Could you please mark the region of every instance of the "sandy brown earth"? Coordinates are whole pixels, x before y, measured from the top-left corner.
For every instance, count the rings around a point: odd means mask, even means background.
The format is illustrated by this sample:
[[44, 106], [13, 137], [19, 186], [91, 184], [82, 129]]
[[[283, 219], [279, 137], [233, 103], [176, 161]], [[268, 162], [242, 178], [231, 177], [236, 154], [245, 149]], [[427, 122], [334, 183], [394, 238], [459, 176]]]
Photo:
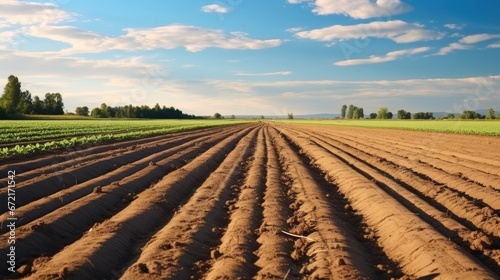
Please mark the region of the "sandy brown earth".
[[[255, 123], [229, 127], [205, 129], [64, 152], [59, 155], [43, 155], [1, 161], [0, 174], [16, 170], [16, 214], [19, 218], [16, 230], [16, 274], [8, 274], [6, 269], [0, 270], [0, 278], [27, 279], [362, 279], [500, 279], [500, 138], [393, 130], [266, 123]], [[2, 223], [0, 251], [3, 260], [8, 252], [9, 229]], [[6, 183], [2, 182], [0, 201], [7, 201]], [[7, 212], [0, 219], [6, 221]]]

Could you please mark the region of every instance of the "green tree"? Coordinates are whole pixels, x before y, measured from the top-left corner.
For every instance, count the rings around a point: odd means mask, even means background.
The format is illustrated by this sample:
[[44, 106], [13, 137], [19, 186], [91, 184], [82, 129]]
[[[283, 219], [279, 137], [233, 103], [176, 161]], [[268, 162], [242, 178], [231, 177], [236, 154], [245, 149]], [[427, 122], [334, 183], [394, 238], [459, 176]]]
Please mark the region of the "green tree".
[[397, 111], [397, 119], [405, 119], [406, 117], [406, 111], [402, 109], [401, 109]]
[[377, 117], [375, 118], [380, 119], [386, 119], [388, 114], [388, 108], [386, 107], [382, 107], [378, 110]]
[[342, 105], [341, 112], [341, 119], [345, 119], [346, 115], [347, 105], [343, 104], [345, 105]]
[[293, 113], [289, 113], [288, 115], [288, 119], [291, 119], [289, 120], [294, 119]]
[[0, 99], [0, 107], [4, 108], [6, 114], [11, 114], [17, 112], [18, 105], [21, 99], [21, 84], [16, 76], [10, 75], [8, 78], [8, 82], [4, 88], [4, 92]]
[[21, 97], [19, 103], [18, 103], [16, 111], [20, 113], [27, 114], [32, 114], [33, 112], [33, 102], [31, 94], [28, 90], [21, 92]]
[[359, 119], [359, 108], [356, 106], [354, 106], [353, 109], [353, 114], [352, 118], [355, 119]]
[[486, 119], [495, 119], [495, 112], [493, 108], [489, 108], [487, 111], [486, 115]]
[[358, 108], [358, 118], [359, 118], [363, 119], [364, 117], [364, 109], [362, 108]]
[[447, 115], [447, 119], [454, 119], [455, 117], [456, 116], [452, 113], [450, 113]]
[[44, 113], [43, 110], [44, 107], [43, 102], [38, 96], [35, 96], [33, 99], [33, 113], [36, 114], [42, 114]]
[[46, 93], [45, 98], [43, 102], [43, 112], [44, 114], [55, 115], [63, 115], [64, 113], [64, 106], [61, 94], [59, 93]]
[[412, 116], [410, 112], [406, 112], [405, 119], [411, 119]]
[[369, 117], [371, 118], [369, 119], [376, 119], [377, 117], [377, 113], [370, 113]]
[[348, 108], [347, 119], [352, 119], [354, 115], [354, 105], [350, 104]]
[[84, 116], [89, 116], [89, 108], [86, 106], [82, 106], [84, 107], [77, 107], [75, 112], [76, 112], [77, 115]]
[[223, 116], [219, 113], [215, 113], [214, 116], [215, 119], [221, 119], [222, 117]]
[[265, 119], [264, 115], [261, 115], [261, 119]]
[[103, 115], [101, 109], [96, 107], [97, 108], [92, 109], [91, 113], [91, 117], [98, 118], [103, 118]]
[[385, 119], [392, 119], [393, 117], [393, 113], [391, 112], [387, 112]]

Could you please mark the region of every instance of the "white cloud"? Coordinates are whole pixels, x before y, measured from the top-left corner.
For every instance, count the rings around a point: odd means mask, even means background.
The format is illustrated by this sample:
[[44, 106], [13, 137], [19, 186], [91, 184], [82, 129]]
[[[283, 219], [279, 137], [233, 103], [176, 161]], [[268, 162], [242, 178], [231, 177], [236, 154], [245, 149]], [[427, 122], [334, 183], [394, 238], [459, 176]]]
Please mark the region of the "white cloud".
[[228, 13], [229, 11], [230, 10], [226, 7], [220, 5], [214, 4], [210, 4], [212, 5], [206, 5], [201, 8], [202, 11], [206, 13]]
[[[406, 12], [412, 9], [410, 6], [398, 0], [378, 0], [374, 1], [368, 0], [316, 0], [314, 3], [314, 9], [312, 11], [320, 15], [326, 15], [339, 14], [349, 16], [356, 19], [366, 19], [376, 17], [388, 17]], [[305, 2], [307, 0], [288, 0], [288, 3], [295, 4]]]
[[440, 49], [438, 53], [439, 55], [443, 55], [447, 54], [456, 50], [466, 50], [471, 48], [471, 46], [466, 44], [458, 43], [454, 42], [456, 43], [452, 43], [447, 46]]
[[66, 43], [72, 46], [61, 51], [62, 54], [81, 53], [97, 53], [112, 50], [136, 51], [141, 50], [164, 49], [173, 49], [178, 47], [182, 47], [191, 52], [197, 52], [209, 48], [236, 49], [260, 49], [280, 46], [283, 40], [277, 39], [262, 40], [249, 38], [246, 34], [239, 32], [234, 32], [228, 35], [221, 30], [204, 28], [195, 26], [175, 25], [162, 26], [154, 28], [141, 28], [143, 29], [131, 28], [125, 29], [125, 34], [118, 37], [109, 37], [70, 26], [55, 26], [45, 25], [37, 27], [31, 27], [27, 29], [27, 34], [37, 37], [44, 38]]
[[[457, 42], [451, 43], [447, 46], [440, 49], [438, 53], [435, 55], [445, 55], [452, 52], [456, 50], [465, 50], [472, 49], [474, 44], [489, 40], [494, 39], [500, 38], [500, 34], [475, 34], [473, 35], [469, 35], [462, 38]], [[495, 44], [494, 44], [487, 46], [489, 47], [487, 48], [492, 48], [491, 46], [493, 45], [493, 49]]]
[[346, 25], [335, 25], [328, 27], [305, 31], [297, 32], [296, 36], [300, 38], [305, 38], [320, 41], [346, 40], [353, 39], [360, 39], [368, 37], [385, 38], [392, 40], [398, 43], [407, 43], [425, 40], [439, 39], [443, 37], [443, 35], [433, 31], [425, 30], [422, 25], [410, 23], [398, 20], [391, 21], [377, 21], [369, 23], [344, 26]]
[[461, 43], [472, 44], [478, 43], [484, 41], [492, 39], [500, 38], [500, 34], [474, 34], [476, 35], [471, 35], [463, 37], [460, 41]]
[[43, 24], [57, 23], [70, 18], [70, 14], [60, 9], [56, 5], [49, 3], [23, 2], [11, 0], [0, 0], [0, 26], [8, 26], [18, 24], [22, 25]]
[[500, 48], [500, 41], [493, 43], [489, 45], [488, 44], [488, 48]]
[[256, 73], [251, 73], [239, 72], [235, 73], [235, 75], [240, 76], [268, 76], [285, 75], [289, 75], [293, 73], [290, 71], [280, 71], [278, 72], [274, 72]]
[[304, 30], [304, 28], [300, 27], [292, 27], [294, 28], [290, 28], [286, 29], [287, 32], [294, 33]]
[[462, 25], [454, 24], [446, 24], [443, 26], [452, 30], [460, 30], [464, 27]]
[[396, 60], [401, 57], [406, 56], [427, 52], [431, 48], [427, 47], [422, 47], [418, 48], [404, 50], [401, 50], [390, 52], [383, 56], [372, 56], [368, 58], [364, 59], [353, 59], [335, 62], [334, 65], [341, 66], [350, 66], [368, 64], [373, 64], [387, 62]]

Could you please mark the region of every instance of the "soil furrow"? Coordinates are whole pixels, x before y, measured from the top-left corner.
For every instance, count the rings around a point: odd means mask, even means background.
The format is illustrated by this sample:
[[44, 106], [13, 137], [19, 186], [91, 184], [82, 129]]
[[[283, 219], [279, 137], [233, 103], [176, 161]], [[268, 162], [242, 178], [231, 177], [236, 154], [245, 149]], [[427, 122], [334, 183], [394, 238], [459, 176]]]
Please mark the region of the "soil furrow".
[[288, 275], [298, 275], [299, 269], [294, 264], [291, 255], [293, 248], [292, 238], [284, 235], [280, 231], [287, 228], [287, 221], [292, 215], [292, 210], [287, 206], [291, 204], [291, 200], [287, 194], [287, 191], [282, 181], [282, 168], [278, 157], [275, 139], [270, 136], [268, 126], [264, 130], [266, 141], [266, 147], [267, 159], [266, 166], [267, 172], [265, 180], [265, 191], [262, 205], [263, 209], [262, 213], [263, 217], [262, 223], [257, 231], [259, 236], [257, 241], [260, 245], [254, 254], [259, 258], [254, 264], [260, 268], [255, 278], [259, 280], [268, 279], [286, 279]]
[[[146, 157], [139, 160], [122, 166], [115, 170], [81, 184], [79, 184], [20, 207], [16, 209], [17, 215], [24, 217], [18, 221], [18, 227], [26, 224], [74, 201], [92, 193], [97, 188], [109, 192], [107, 185], [118, 184], [126, 185], [127, 183], [125, 178], [143, 170], [154, 164], [162, 167], [166, 172], [179, 168], [180, 164], [174, 162], [187, 162], [206, 149], [207, 146], [215, 145], [215, 143], [228, 136], [232, 132], [225, 132], [211, 136], [195, 137], [197, 138], [188, 142]], [[145, 177], [155, 180], [159, 179], [150, 174], [144, 174]], [[3, 220], [8, 217], [6, 212], [0, 218]], [[1, 233], [7, 232], [8, 228], [2, 227]]]
[[[466, 190], [481, 190], [484, 194], [478, 199], [488, 199], [500, 204], [500, 177], [496, 175], [486, 173], [482, 171], [472, 169], [469, 167], [462, 166], [463, 162], [457, 163], [452, 163], [444, 160], [433, 158], [432, 155], [424, 155], [414, 151], [410, 151], [400, 148], [400, 145], [387, 145], [387, 143], [370, 140], [369, 148], [366, 143], [354, 136], [350, 137], [342, 137], [342, 140], [336, 140], [355, 147], [360, 147], [364, 150], [369, 149], [376, 149], [399, 156], [406, 159], [413, 169], [420, 168], [416, 171], [431, 177], [432, 176], [442, 178], [447, 176], [446, 181], [453, 181], [455, 185], [460, 185], [462, 193]], [[330, 138], [338, 139], [339, 137], [331, 133], [326, 133]], [[474, 184], [474, 186], [462, 186], [465, 184]], [[494, 208], [499, 209], [496, 205]], [[497, 166], [495, 169], [499, 169]]]
[[[449, 161], [458, 163], [472, 169], [487, 172], [493, 175], [500, 176], [500, 161], [494, 156], [497, 152], [494, 147], [498, 147], [500, 143], [497, 137], [482, 137], [463, 135], [460, 138], [455, 135], [441, 134], [436, 134], [442, 138], [439, 143], [431, 140], [435, 137], [428, 138], [434, 134], [422, 133], [410, 133], [402, 131], [372, 130], [370, 134], [356, 133], [355, 129], [340, 129], [335, 131], [335, 135], [340, 136], [344, 136], [350, 139], [356, 139], [363, 143], [370, 143], [375, 142], [382, 145], [396, 149], [408, 149], [415, 153], [422, 159], [429, 158], [438, 158]], [[461, 138], [470, 138], [471, 143], [456, 144]], [[480, 149], [470, 150], [470, 146], [480, 147], [483, 149], [491, 147], [482, 153]], [[468, 150], [470, 153], [463, 153]], [[405, 137], [406, 133], [410, 136]], [[455, 144], [451, 146], [449, 143]]]
[[[131, 202], [127, 207], [111, 218], [103, 223], [94, 225], [90, 230], [85, 229], [86, 234], [79, 240], [68, 246], [48, 260], [37, 260], [33, 270], [41, 269], [39, 273], [34, 273], [33, 279], [53, 279], [67, 274], [84, 270], [88, 273], [94, 272], [96, 277], [107, 277], [120, 261], [128, 258], [130, 245], [136, 243], [137, 239], [151, 232], [157, 226], [164, 223], [178, 205], [177, 201], [193, 192], [197, 186], [196, 182], [202, 178], [206, 178], [220, 163], [227, 152], [233, 149], [235, 144], [253, 127], [242, 127], [239, 132], [226, 138], [186, 165], [170, 173], [154, 186], [147, 189]], [[45, 244], [45, 246], [57, 244], [61, 239], [52, 232], [44, 233], [36, 231], [39, 236], [32, 245]], [[143, 177], [144, 173], [134, 174], [136, 184], [145, 187], [149, 186], [148, 178]], [[79, 220], [99, 209], [94, 207], [87, 211], [91, 211], [68, 221], [78, 228]], [[54, 275], [51, 267], [72, 268], [67, 271], [57, 271]], [[113, 200], [114, 196], [106, 196], [106, 193], [95, 194], [96, 198], [103, 195]], [[100, 207], [116, 207], [103, 201]], [[72, 228], [65, 227], [57, 234], [63, 234]], [[156, 170], [162, 170], [157, 166], [150, 166]], [[112, 257], [98, 252], [108, 252]], [[97, 269], [93, 266], [97, 263], [101, 266]], [[78, 256], [73, 255], [75, 251], [80, 252]], [[20, 242], [24, 247], [26, 241]], [[24, 248], [28, 252], [33, 249]], [[116, 211], [112, 209], [107, 211]]]
[[230, 217], [230, 221], [224, 234], [221, 238], [221, 243], [219, 247], [213, 250], [213, 254], [216, 254], [214, 261], [208, 274], [203, 277], [203, 279], [244, 279], [251, 275], [255, 274], [257, 267], [254, 265], [255, 259], [253, 252], [257, 247], [256, 236], [256, 232], [262, 219], [262, 210], [260, 204], [263, 198], [263, 193], [265, 185], [264, 180], [266, 176], [265, 161], [266, 163], [266, 147], [263, 130], [264, 129], [260, 129], [258, 136], [253, 160], [246, 176], [244, 184], [241, 187], [241, 191], [237, 200], [234, 204], [229, 203], [229, 209], [233, 209]]
[[[364, 146], [362, 150], [358, 150], [368, 154], [371, 158], [366, 160], [380, 169], [409, 186], [410, 186], [422, 196], [425, 196], [428, 202], [441, 205], [458, 217], [468, 222], [467, 227], [476, 227], [497, 238], [500, 237], [500, 218], [491, 207], [472, 198], [467, 194], [468, 190], [460, 185], [444, 185], [429, 178], [419, 167], [419, 163], [409, 163], [407, 159], [401, 156]], [[487, 197], [483, 197], [483, 199], [495, 205], [498, 203], [496, 196], [492, 193], [493, 198]], [[336, 143], [344, 150], [358, 149], [342, 143]]]
[[297, 212], [293, 218], [295, 226], [292, 233], [308, 237], [308, 239], [302, 238], [295, 241], [300, 245], [296, 249], [296, 255], [306, 254], [308, 260], [306, 265], [302, 271], [314, 279], [367, 279], [369, 275], [373, 275], [375, 265], [367, 258], [368, 252], [357, 239], [351, 238], [352, 234], [342, 221], [342, 215], [330, 206], [331, 200], [327, 198], [322, 188], [313, 177], [306, 165], [285, 141], [280, 136], [276, 140], [280, 148], [281, 156], [286, 162], [288, 175], [293, 181], [292, 187], [297, 199], [296, 204]]
[[389, 195], [380, 189], [372, 182], [356, 172], [339, 159], [307, 140], [297, 137], [296, 133], [289, 130], [281, 130], [281, 132], [297, 145], [303, 149], [308, 156], [314, 159], [319, 167], [332, 178], [349, 200], [352, 206], [363, 215], [368, 225], [376, 230], [379, 243], [389, 257], [398, 261], [403, 272], [414, 277], [432, 277], [439, 276], [444, 278], [459, 277], [481, 277], [486, 279], [495, 278], [491, 271], [462, 250], [456, 248], [454, 244], [435, 230], [416, 215], [404, 207]]
[[500, 251], [494, 248], [498, 246], [498, 240], [494, 240], [483, 232], [479, 230], [470, 229], [454, 220], [450, 214], [438, 209], [411, 191], [412, 187], [407, 184], [392, 177], [389, 173], [380, 170], [373, 164], [377, 164], [379, 160], [371, 158], [368, 154], [352, 149], [347, 148], [340, 144], [334, 145], [315, 137], [311, 141], [319, 146], [324, 148], [341, 159], [359, 173], [373, 181], [386, 192], [397, 199], [400, 203], [437, 229], [444, 235], [452, 239], [463, 247], [467, 251], [474, 254], [481, 254], [478, 256], [485, 264], [500, 268], [500, 259], [495, 259], [496, 254]]
[[188, 202], [179, 209], [166, 226], [159, 231], [152, 237], [152, 241], [145, 245], [138, 260], [127, 269], [123, 275], [122, 279], [189, 279], [190, 277], [199, 278], [205, 273], [209, 264], [207, 260], [223, 257], [216, 248], [219, 242], [218, 235], [215, 229], [225, 226], [224, 214], [227, 210], [226, 205], [231, 198], [232, 186], [238, 187], [238, 179], [243, 176], [243, 167], [246, 161], [251, 155], [251, 150], [258, 130], [254, 130], [245, 136], [227, 156], [221, 164], [203, 183], [190, 198]]
[[[106, 151], [96, 156], [92, 155], [79, 159], [70, 160], [50, 167], [50, 171], [26, 181], [21, 172], [16, 178], [20, 182], [16, 187], [16, 194], [18, 205], [25, 205], [31, 202], [76, 185], [113, 171], [119, 167], [132, 163], [150, 155], [156, 153], [183, 143], [194, 137], [185, 136], [180, 139], [175, 139], [170, 142], [170, 137], [166, 140], [159, 140], [154, 143], [137, 146], [133, 146], [127, 149], [119, 151], [113, 150], [113, 152]], [[0, 200], [5, 199], [6, 193], [0, 195]]]
[[43, 174], [47, 175], [51, 173], [63, 170], [70, 166], [81, 164], [87, 161], [103, 158], [107, 155], [112, 155], [117, 153], [117, 151], [125, 151], [136, 148], [138, 146], [149, 146], [166, 142], [172, 142], [178, 139], [189, 138], [196, 139], [194, 138], [229, 130], [237, 129], [239, 128], [231, 126], [222, 128], [217, 127], [213, 128], [208, 128], [185, 132], [179, 132], [168, 134], [118, 142], [92, 147], [85, 146], [68, 148], [63, 150], [52, 151], [48, 154], [40, 155], [38, 154], [21, 156], [20, 158], [8, 159], [0, 159], [0, 173], [7, 173], [7, 170], [16, 170], [19, 175], [19, 180], [23, 182]]

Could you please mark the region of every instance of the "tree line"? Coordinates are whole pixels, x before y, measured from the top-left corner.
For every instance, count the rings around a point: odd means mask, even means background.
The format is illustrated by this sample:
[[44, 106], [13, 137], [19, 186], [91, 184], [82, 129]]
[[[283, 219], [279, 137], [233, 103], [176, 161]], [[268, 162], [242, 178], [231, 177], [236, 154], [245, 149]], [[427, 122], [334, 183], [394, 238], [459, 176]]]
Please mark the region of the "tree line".
[[[364, 117], [364, 112], [363, 108], [350, 104], [348, 108], [347, 105], [344, 104], [341, 109], [341, 118], [343, 119], [347, 118], [348, 119], [363, 119]], [[347, 111], [347, 116], [346, 113], [346, 109]]]
[[0, 118], [5, 118], [10, 115], [21, 114], [36, 114], [59, 115], [64, 114], [64, 105], [62, 97], [60, 93], [46, 93], [44, 99], [42, 100], [37, 96], [32, 97], [32, 96], [29, 90], [23, 91], [21, 89], [21, 83], [16, 76], [10, 75], [8, 78], [8, 82], [4, 88], [4, 92], [0, 98]]
[[89, 116], [96, 118], [138, 118], [161, 119], [192, 119], [199, 118], [194, 115], [185, 114], [180, 110], [173, 107], [160, 106], [158, 103], [152, 108], [146, 105], [138, 106], [129, 105], [112, 107], [102, 103], [100, 107], [95, 107], [89, 113], [89, 108], [86, 106], [76, 108], [76, 115]]
[[[353, 105], [348, 106], [344, 104], [341, 108], [341, 119], [363, 119], [364, 117], [363, 108], [359, 108]], [[396, 119], [436, 119], [432, 112], [418, 112], [413, 114], [403, 109], [397, 110]], [[484, 116], [474, 111], [468, 110], [463, 111], [459, 118], [464, 119], [493, 119], [500, 118], [500, 114], [495, 118], [495, 112], [493, 108], [489, 108]], [[377, 113], [370, 113], [367, 117], [367, 119], [393, 119], [394, 116], [392, 112], [389, 111], [387, 107], [381, 107]], [[450, 113], [443, 119], [452, 119], [456, 118], [456, 114]]]
[[[10, 117], [20, 114], [27, 115], [65, 115], [63, 99], [61, 93], [46, 93], [43, 101], [37, 96], [32, 97], [31, 93], [27, 90], [21, 91], [21, 83], [16, 76], [10, 74], [8, 81], [0, 98], [0, 119], [4, 119]], [[76, 115], [98, 118], [139, 118], [162, 119], [190, 119], [201, 118], [194, 115], [189, 115], [176, 108], [163, 106], [157, 104], [152, 108], [146, 105], [138, 106], [129, 105], [113, 107], [107, 106], [104, 102], [100, 107], [97, 107], [90, 110], [87, 106], [77, 107], [75, 111]]]

